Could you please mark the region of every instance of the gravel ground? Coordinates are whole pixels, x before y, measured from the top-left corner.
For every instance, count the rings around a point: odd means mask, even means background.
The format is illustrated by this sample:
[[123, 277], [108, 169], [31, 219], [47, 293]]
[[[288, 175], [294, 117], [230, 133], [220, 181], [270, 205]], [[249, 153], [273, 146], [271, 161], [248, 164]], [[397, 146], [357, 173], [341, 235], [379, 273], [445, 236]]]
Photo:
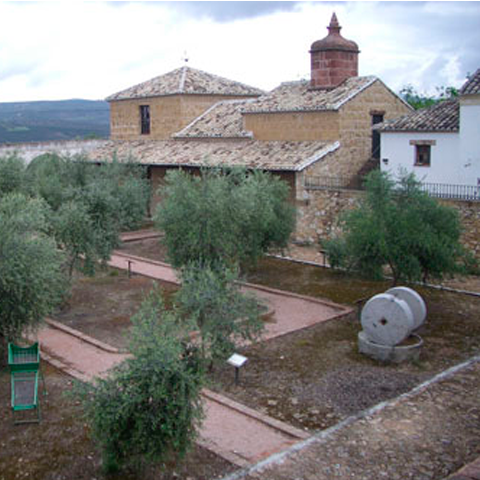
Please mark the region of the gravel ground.
[[320, 437], [300, 450], [284, 457], [244, 477], [266, 480], [326, 480], [337, 479], [376, 480], [380, 479], [397, 480], [438, 480], [443, 479], [480, 455], [480, 405], [478, 401], [480, 394], [480, 362], [469, 366], [413, 396], [398, 400], [386, 407], [332, 433], [324, 439]]

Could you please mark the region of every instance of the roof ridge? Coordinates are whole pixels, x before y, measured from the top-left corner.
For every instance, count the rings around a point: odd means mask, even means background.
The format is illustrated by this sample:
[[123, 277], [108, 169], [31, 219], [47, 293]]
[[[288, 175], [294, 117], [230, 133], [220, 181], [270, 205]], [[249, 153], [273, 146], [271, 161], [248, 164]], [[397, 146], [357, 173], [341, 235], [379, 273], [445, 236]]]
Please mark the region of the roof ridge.
[[183, 64], [183, 66], [135, 85], [115, 93], [107, 97], [107, 101], [122, 100], [136, 98], [163, 96], [180, 94], [191, 95], [199, 94], [203, 95], [207, 94], [243, 97], [258, 97], [267, 93], [263, 90], [249, 85], [198, 69]]
[[369, 87], [379, 79], [372, 75], [368, 76], [364, 76], [350, 77], [351, 78], [363, 78], [368, 79], [368, 82], [358, 87], [351, 92], [343, 99], [333, 105], [334, 109], [336, 110], [340, 109], [343, 105], [349, 101], [364, 90]]
[[[187, 125], [179, 131], [172, 134], [172, 138], [196, 138], [194, 137], [186, 137], [185, 135], [189, 129], [206, 117], [216, 108], [222, 105], [229, 104], [236, 104], [249, 103], [257, 99], [254, 98], [247, 98], [245, 99], [233, 99], [223, 100], [216, 102], [201, 114], [195, 118]], [[245, 130], [246, 136], [250, 137], [252, 136], [251, 132]], [[219, 138], [217, 137], [212, 137], [213, 138]], [[246, 138], [244, 137], [238, 137], [241, 138]]]
[[179, 85], [179, 93], [185, 92], [184, 91], [185, 83], [187, 72], [187, 68], [188, 68], [185, 64], [182, 68], [182, 72]]

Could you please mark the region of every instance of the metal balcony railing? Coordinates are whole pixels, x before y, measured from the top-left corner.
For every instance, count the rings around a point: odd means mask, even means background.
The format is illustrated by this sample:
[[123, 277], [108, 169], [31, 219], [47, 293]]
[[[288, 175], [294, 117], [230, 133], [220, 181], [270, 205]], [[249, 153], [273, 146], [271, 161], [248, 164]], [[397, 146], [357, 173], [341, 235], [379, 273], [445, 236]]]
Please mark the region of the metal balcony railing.
[[[447, 184], [443, 183], [420, 183], [421, 190], [436, 198], [461, 200], [468, 201], [480, 201], [480, 186], [468, 185]], [[364, 190], [363, 182], [365, 177], [355, 176], [351, 177], [343, 176], [306, 176], [304, 182], [304, 187], [308, 190], [328, 190], [330, 189], [335, 190], [339, 189], [352, 190]]]

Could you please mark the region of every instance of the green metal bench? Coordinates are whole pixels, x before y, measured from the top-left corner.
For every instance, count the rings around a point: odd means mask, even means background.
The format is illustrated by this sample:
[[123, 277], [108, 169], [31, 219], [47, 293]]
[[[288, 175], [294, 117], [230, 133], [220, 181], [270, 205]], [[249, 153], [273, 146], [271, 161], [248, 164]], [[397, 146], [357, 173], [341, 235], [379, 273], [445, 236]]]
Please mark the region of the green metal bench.
[[[46, 391], [45, 381], [40, 366], [40, 348], [38, 342], [28, 347], [23, 347], [10, 343], [8, 345], [8, 364], [10, 369], [11, 379], [11, 407], [15, 424], [23, 423], [40, 422], [41, 418], [41, 413], [38, 392], [39, 375], [42, 378], [44, 395]], [[22, 420], [16, 419], [15, 412], [36, 410], [38, 416], [33, 419], [24, 419]]]

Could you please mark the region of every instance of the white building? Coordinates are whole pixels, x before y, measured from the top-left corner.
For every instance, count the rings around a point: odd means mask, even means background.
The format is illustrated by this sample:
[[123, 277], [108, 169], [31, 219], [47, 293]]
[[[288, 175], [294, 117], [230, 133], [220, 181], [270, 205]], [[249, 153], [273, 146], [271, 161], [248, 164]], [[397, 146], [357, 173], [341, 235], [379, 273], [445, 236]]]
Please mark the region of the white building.
[[381, 169], [395, 176], [401, 171], [413, 172], [420, 182], [456, 185], [480, 186], [480, 69], [478, 69], [462, 87], [458, 98], [441, 102], [431, 107], [416, 111], [396, 119], [385, 122], [375, 128], [380, 132], [381, 142]]

